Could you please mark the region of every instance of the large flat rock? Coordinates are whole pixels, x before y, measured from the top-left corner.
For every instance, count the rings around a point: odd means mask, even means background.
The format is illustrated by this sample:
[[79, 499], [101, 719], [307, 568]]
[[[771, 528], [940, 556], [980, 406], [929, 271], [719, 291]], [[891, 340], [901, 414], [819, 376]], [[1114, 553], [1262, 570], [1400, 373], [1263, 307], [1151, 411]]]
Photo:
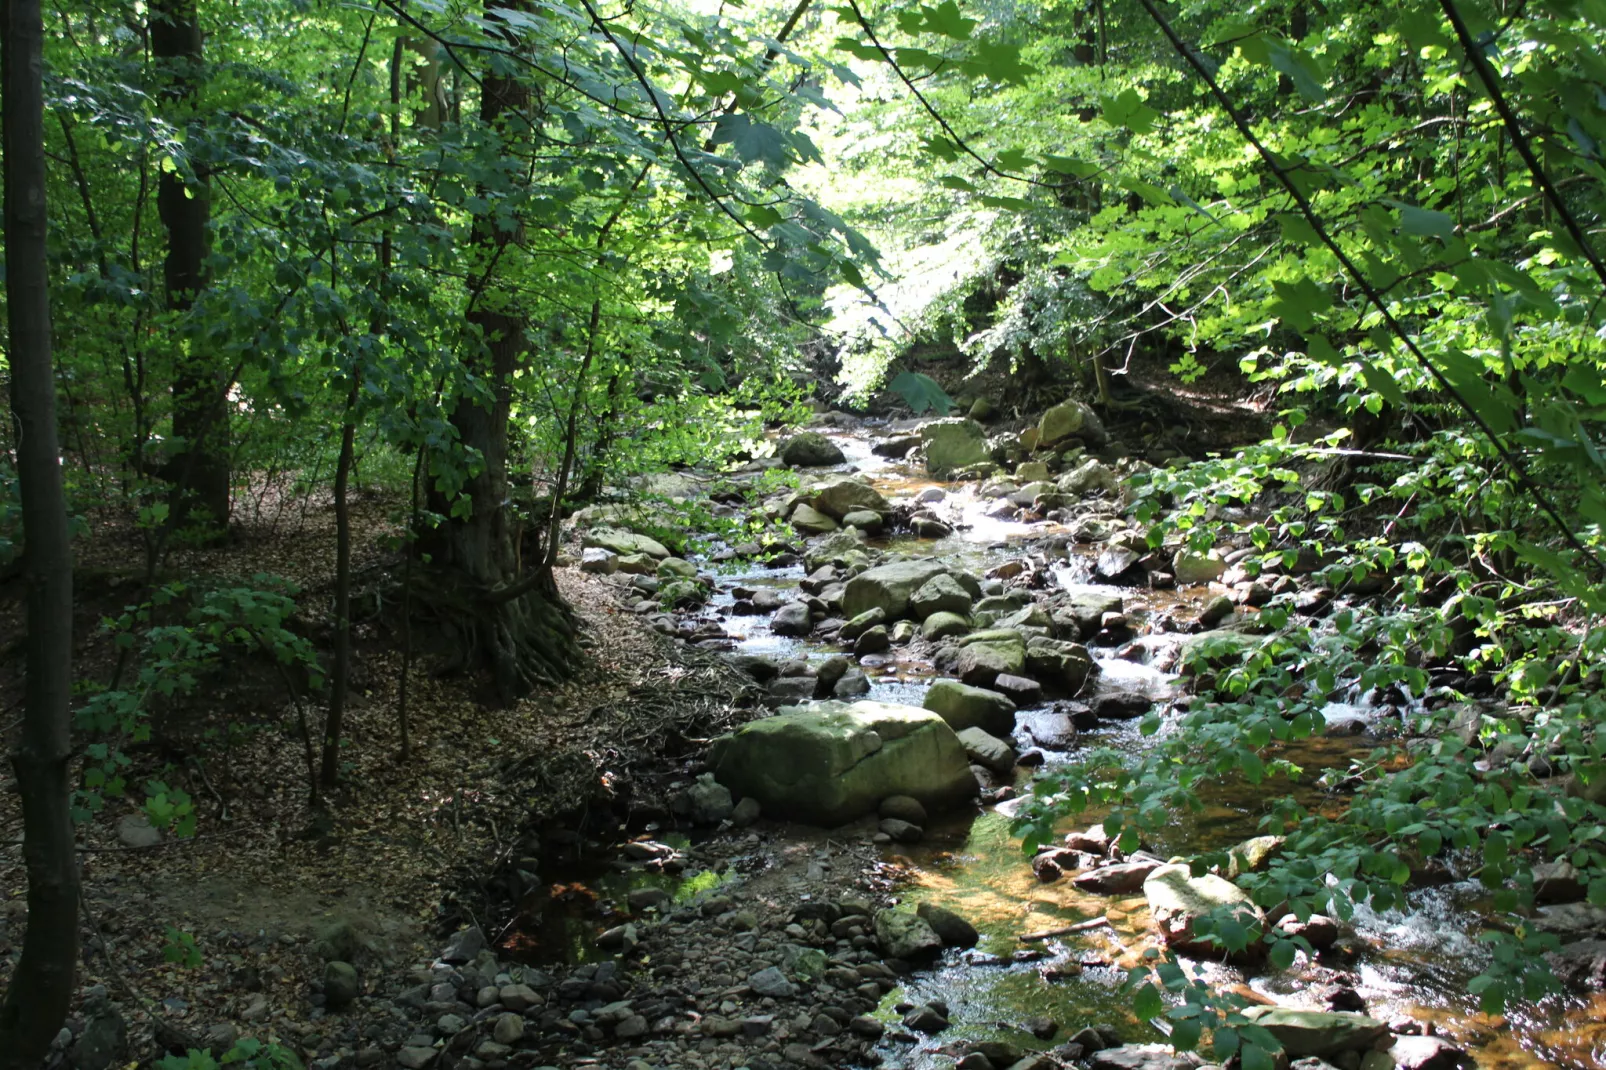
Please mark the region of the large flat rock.
[[778, 716], [753, 721], [713, 742], [711, 757], [716, 779], [739, 796], [757, 798], [764, 814], [833, 827], [874, 812], [882, 799], [894, 795], [913, 796], [930, 810], [952, 805], [976, 793], [965, 750], [951, 726], [934, 712], [914, 707], [867, 701], [849, 703], [831, 702], [783, 709]]

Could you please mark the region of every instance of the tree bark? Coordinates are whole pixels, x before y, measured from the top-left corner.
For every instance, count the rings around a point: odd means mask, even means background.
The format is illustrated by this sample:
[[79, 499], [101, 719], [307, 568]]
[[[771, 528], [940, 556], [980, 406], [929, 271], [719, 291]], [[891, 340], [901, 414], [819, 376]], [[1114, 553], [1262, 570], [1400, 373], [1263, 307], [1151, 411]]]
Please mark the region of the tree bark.
[[4, 233], [11, 395], [24, 533], [22, 572], [27, 594], [25, 713], [19, 742], [12, 755], [23, 811], [25, 865], [28, 878], [28, 918], [22, 953], [0, 1009], [0, 1068], [20, 1070], [40, 1064], [65, 1017], [73, 994], [78, 948], [79, 877], [69, 803], [72, 594], [72, 569], [56, 419], [46, 247], [47, 226], [42, 81], [42, 23], [39, 0], [7, 0], [0, 30], [0, 119], [3, 124], [4, 174]]
[[[473, 233], [485, 267], [471, 288], [472, 306], [466, 317], [482, 341], [466, 362], [467, 378], [484, 384], [484, 395], [460, 395], [449, 418], [463, 447], [478, 453], [478, 471], [464, 482], [468, 516], [462, 516], [436, 493], [432, 508], [452, 518], [436, 532], [433, 559], [437, 582], [432, 601], [445, 612], [467, 661], [480, 663], [490, 674], [496, 700], [507, 705], [540, 684], [560, 682], [571, 675], [579, 656], [572, 617], [560, 598], [547, 561], [533, 558], [527, 575], [521, 559], [522, 527], [509, 502], [507, 462], [513, 381], [526, 353], [525, 321], [496, 283], [497, 264], [520, 243], [522, 232], [504, 230], [485, 218]], [[531, 92], [518, 78], [489, 69], [482, 80], [480, 119], [484, 127], [499, 131], [510, 146], [523, 139], [533, 127], [527, 113]]]
[[[226, 534], [230, 500], [229, 429], [225, 376], [208, 352], [196, 350], [181, 334], [173, 382], [173, 434], [180, 445], [166, 472], [173, 491], [169, 517], [174, 525], [198, 524], [212, 527], [218, 535]], [[205, 267], [209, 244], [210, 190], [204, 165], [196, 164], [193, 184], [173, 168], [161, 172], [158, 181], [158, 213], [169, 237], [164, 269], [167, 308], [175, 313], [188, 313], [207, 282]], [[152, 0], [149, 19], [150, 46], [161, 76], [160, 98], [178, 120], [187, 118], [197, 100], [201, 78], [202, 42], [195, 0]]]

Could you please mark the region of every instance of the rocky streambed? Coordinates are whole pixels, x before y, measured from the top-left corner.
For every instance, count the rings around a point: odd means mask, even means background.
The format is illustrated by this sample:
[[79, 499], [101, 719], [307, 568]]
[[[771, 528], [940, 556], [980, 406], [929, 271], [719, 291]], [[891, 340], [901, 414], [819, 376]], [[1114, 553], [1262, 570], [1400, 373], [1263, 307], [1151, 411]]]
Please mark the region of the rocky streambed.
[[[1009, 830], [1014, 808], [1038, 768], [1071, 761], [1091, 745], [1140, 750], [1139, 717], [1169, 710], [1187, 689], [1175, 671], [1190, 644], [1242, 650], [1260, 631], [1256, 608], [1276, 598], [1314, 617], [1344, 599], [1296, 575], [1250, 578], [1234, 566], [1240, 554], [1154, 553], [1121, 516], [1121, 470], [1092, 414], [1071, 404], [1019, 435], [989, 437], [968, 420], [867, 428], [845, 419], [782, 446], [803, 478], [755, 505], [792, 534], [766, 543], [733, 541], [700, 561], [686, 562], [605, 512], [588, 518], [581, 568], [614, 577], [623, 605], [684, 643], [724, 652], [750, 676], [775, 711], [712, 743], [705, 763], [675, 788], [676, 821], [699, 830], [689, 839], [669, 836], [670, 819], [627, 831], [606, 869], [555, 883], [550, 913], [570, 926], [533, 962], [517, 965], [479, 945], [474, 929], [417, 974], [397, 1013], [418, 1025], [396, 1054], [400, 1065], [660, 1067], [868, 1066], [1120, 1070], [1198, 1065], [1133, 1016], [1121, 981], [1147, 950], [1164, 947], [1262, 1007], [1254, 1012], [1304, 1070], [1405, 1067], [1595, 1065], [1606, 1048], [1597, 1005], [1571, 997], [1502, 1020], [1483, 1017], [1463, 986], [1479, 965], [1477, 894], [1454, 874], [1412, 894], [1412, 913], [1284, 921], [1316, 949], [1285, 971], [1224, 958], [1192, 938], [1189, 919], [1208, 906], [1251, 907], [1231, 880], [1278, 849], [1275, 839], [1255, 837], [1264, 800], [1251, 789], [1218, 790], [1206, 806], [1128, 854], [1086, 820], [1030, 859]], [[1320, 805], [1320, 770], [1340, 769], [1401, 725], [1400, 709], [1372, 694], [1327, 708], [1327, 730], [1291, 753], [1310, 773], [1294, 790]], [[741, 475], [744, 491], [682, 485], [726, 517], [742, 518], [771, 465]], [[1231, 846], [1231, 866], [1199, 878], [1168, 859]], [[1603, 920], [1579, 903], [1549, 909], [1580, 944]]]

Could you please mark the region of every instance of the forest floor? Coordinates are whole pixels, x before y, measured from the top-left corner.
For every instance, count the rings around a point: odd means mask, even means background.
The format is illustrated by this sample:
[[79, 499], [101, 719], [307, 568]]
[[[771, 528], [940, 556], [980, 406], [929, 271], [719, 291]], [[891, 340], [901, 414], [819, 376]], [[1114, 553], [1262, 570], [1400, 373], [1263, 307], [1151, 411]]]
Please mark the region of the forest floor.
[[[391, 994], [423, 978], [452, 931], [507, 915], [565, 852], [667, 825], [667, 791], [699, 767], [707, 740], [758, 712], [752, 685], [723, 659], [668, 640], [622, 607], [619, 587], [572, 569], [558, 570], [561, 593], [583, 623], [587, 657], [570, 682], [506, 709], [487, 708], [460, 678], [435, 678], [427, 638], [408, 678], [409, 755], [402, 760], [398, 709], [402, 662], [399, 607], [360, 601], [354, 629], [355, 664], [340, 791], [325, 799], [325, 818], [310, 803], [308, 757], [298, 740], [298, 706], [317, 724], [323, 716], [267, 658], [246, 656], [202, 678], [195, 701], [167, 703], [155, 712], [151, 742], [131, 748], [130, 796], [151, 780], [188, 791], [197, 812], [196, 836], [180, 838], [140, 829], [133, 800], [112, 799], [83, 833], [85, 995], [110, 994], [120, 1009], [136, 1059], [192, 1044], [224, 1051], [235, 1035], [273, 1036], [321, 1065], [374, 1065], [396, 1049], [394, 1004], [376, 997], [362, 1014], [328, 1018], [321, 1007], [326, 958], [352, 959], [371, 995]], [[738, 924], [745, 930], [785, 926], [801, 900], [880, 899], [889, 887], [886, 867], [862, 828], [842, 841], [818, 830], [767, 823], [763, 832], [732, 829], [688, 847], [676, 864], [752, 870]], [[327, 647], [335, 539], [332, 505], [265, 487], [226, 547], [176, 550], [157, 578], [278, 575], [298, 588], [298, 629]], [[119, 649], [105, 623], [148, 586], [141, 535], [123, 524], [94, 522], [79, 547], [78, 662], [81, 677], [106, 682], [118, 672]], [[1132, 439], [1194, 450], [1244, 436], [1246, 409], [1202, 390], [1197, 397], [1141, 390], [1125, 394]], [[354, 501], [359, 587], [383, 590], [384, 571], [396, 567], [397, 502], [369, 493]], [[1, 850], [0, 959], [16, 954], [25, 885], [19, 850]], [[727, 946], [735, 934], [727, 911], [655, 928], [649, 940]], [[0, 634], [21, 635], [20, 598], [0, 602]], [[0, 692], [17, 708], [19, 658], [0, 664]], [[0, 827], [20, 828], [16, 793], [0, 789]], [[788, 1045], [785, 1027], [771, 1043], [778, 1061], [820, 1062]], [[88, 1000], [68, 1026], [79, 1035], [97, 1004]], [[739, 982], [717, 954], [705, 973]], [[609, 909], [576, 883], [586, 911]], [[790, 1027], [793, 1036], [810, 1035], [813, 1020]]]

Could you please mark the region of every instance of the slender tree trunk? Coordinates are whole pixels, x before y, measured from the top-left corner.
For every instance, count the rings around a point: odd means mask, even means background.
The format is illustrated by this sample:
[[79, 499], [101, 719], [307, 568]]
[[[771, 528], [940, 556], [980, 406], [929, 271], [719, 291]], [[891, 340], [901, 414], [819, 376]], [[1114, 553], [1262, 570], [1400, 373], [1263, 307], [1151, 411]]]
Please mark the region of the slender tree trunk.
[[[510, 703], [540, 683], [554, 683], [570, 677], [578, 659], [573, 620], [544, 561], [533, 561], [529, 574], [523, 572], [520, 541], [522, 531], [514, 510], [505, 507], [509, 499], [507, 464], [513, 381], [526, 353], [525, 323], [515, 304], [496, 284], [496, 266], [505, 254], [516, 255], [522, 232], [508, 232], [487, 218], [476, 227], [474, 238], [485, 267], [472, 289], [475, 298], [466, 319], [480, 334], [479, 352], [467, 361], [471, 378], [485, 384], [483, 395], [461, 395], [449, 417], [462, 446], [478, 453], [478, 471], [463, 483], [468, 515], [443, 500], [432, 504], [451, 519], [438, 530], [433, 553], [438, 576], [447, 582], [436, 588], [436, 604], [447, 611], [465, 657], [489, 670], [497, 702]], [[531, 92], [517, 77], [491, 70], [483, 77], [480, 118], [485, 128], [499, 131], [510, 148], [525, 140], [532, 125], [527, 113]]]
[[[174, 525], [202, 524], [226, 536], [230, 499], [229, 426], [224, 374], [205, 347], [197, 347], [181, 332], [179, 353], [173, 379], [173, 434], [180, 444], [167, 473], [172, 487], [171, 520]], [[203, 164], [197, 164], [193, 184], [175, 170], [164, 170], [158, 178], [158, 210], [169, 240], [163, 272], [168, 310], [187, 314], [207, 282], [204, 264], [208, 255], [209, 185]], [[188, 118], [196, 103], [201, 79], [202, 41], [195, 0], [152, 0], [149, 19], [150, 46], [162, 81], [161, 98], [178, 118]]]
[[72, 569], [56, 419], [46, 247], [47, 225], [42, 82], [42, 24], [39, 0], [6, 0], [0, 43], [0, 120], [3, 124], [4, 174], [4, 235], [11, 391], [24, 535], [22, 572], [27, 593], [25, 713], [19, 743], [11, 756], [22, 803], [28, 913], [23, 949], [0, 1009], [0, 1068], [21, 1070], [39, 1065], [64, 1020], [72, 997], [78, 950], [79, 875], [69, 806], [70, 714], [72, 635]]
[[348, 498], [349, 480], [354, 460], [356, 409], [360, 386], [360, 371], [354, 368], [352, 384], [346, 400], [342, 424], [341, 443], [334, 483], [337, 545], [335, 595], [335, 632], [330, 704], [325, 723], [319, 778], [324, 789], [336, 788], [339, 778], [339, 747], [349, 690], [350, 646], [351, 530]]

